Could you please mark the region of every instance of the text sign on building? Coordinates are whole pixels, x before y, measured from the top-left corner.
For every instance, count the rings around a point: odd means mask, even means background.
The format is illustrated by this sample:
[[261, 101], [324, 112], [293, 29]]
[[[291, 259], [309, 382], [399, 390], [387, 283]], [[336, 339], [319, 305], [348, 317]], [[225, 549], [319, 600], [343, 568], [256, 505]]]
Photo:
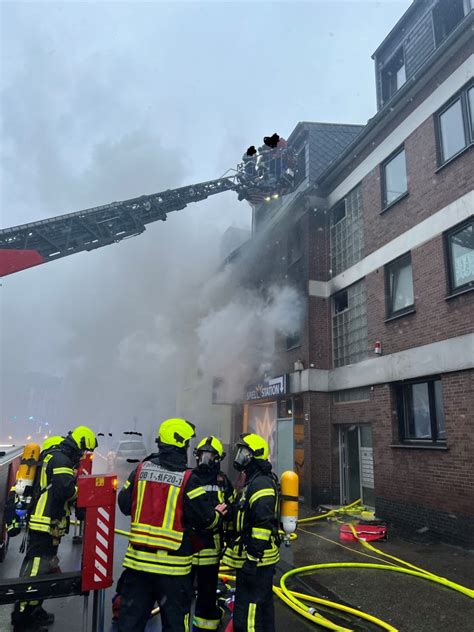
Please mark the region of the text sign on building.
[[245, 397], [245, 401], [251, 401], [281, 396], [287, 394], [287, 384], [288, 386], [287, 374], [263, 380], [257, 384], [248, 386], [246, 390]]

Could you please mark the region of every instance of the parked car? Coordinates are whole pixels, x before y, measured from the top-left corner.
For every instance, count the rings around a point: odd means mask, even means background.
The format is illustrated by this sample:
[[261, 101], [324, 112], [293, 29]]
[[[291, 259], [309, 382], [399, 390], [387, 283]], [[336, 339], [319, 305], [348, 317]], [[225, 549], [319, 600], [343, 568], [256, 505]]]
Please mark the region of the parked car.
[[129, 465], [132, 466], [145, 458], [149, 453], [141, 439], [127, 439], [119, 442], [116, 448], [109, 457], [111, 463], [113, 463], [113, 467], [118, 468]]

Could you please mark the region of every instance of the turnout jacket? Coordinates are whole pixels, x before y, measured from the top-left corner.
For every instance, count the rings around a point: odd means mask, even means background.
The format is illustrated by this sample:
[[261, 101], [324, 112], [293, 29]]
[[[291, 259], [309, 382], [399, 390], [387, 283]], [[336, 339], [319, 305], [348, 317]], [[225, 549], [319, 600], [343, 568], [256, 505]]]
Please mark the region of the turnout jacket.
[[186, 575], [191, 571], [193, 550], [191, 535], [192, 529], [207, 530], [215, 529], [222, 519], [220, 515], [211, 504], [204, 491], [191, 485], [191, 472], [187, 467], [187, 456], [185, 451], [169, 446], [161, 446], [158, 454], [151, 454], [138, 467], [133, 470], [118, 495], [119, 509], [126, 515], [131, 515], [131, 535], [123, 563], [124, 567], [152, 573], [174, 575]]
[[253, 460], [247, 471], [246, 483], [242, 489], [236, 496], [234, 503], [233, 520], [233, 537], [224, 554], [223, 562], [233, 568], [241, 568], [247, 560], [255, 562], [257, 566], [265, 566], [278, 563], [279, 557], [278, 512], [279, 504], [278, 481], [273, 473], [271, 464], [267, 461]]
[[[234, 490], [232, 484], [226, 475], [218, 469], [206, 470], [196, 467], [193, 471], [188, 484], [189, 490], [197, 490], [193, 493], [205, 494], [208, 502], [213, 507], [221, 503], [226, 503], [230, 513], [234, 495]], [[199, 566], [218, 564], [224, 547], [225, 530], [230, 517], [229, 514], [212, 528], [204, 530], [195, 528], [192, 536], [196, 551], [193, 557], [193, 564]]]
[[29, 530], [46, 533], [59, 540], [68, 530], [71, 505], [77, 496], [76, 474], [75, 469], [80, 457], [80, 452], [77, 448], [74, 441], [68, 437], [58, 446], [44, 453], [41, 458], [41, 465], [39, 473], [39, 479], [34, 482], [33, 498], [28, 522]]

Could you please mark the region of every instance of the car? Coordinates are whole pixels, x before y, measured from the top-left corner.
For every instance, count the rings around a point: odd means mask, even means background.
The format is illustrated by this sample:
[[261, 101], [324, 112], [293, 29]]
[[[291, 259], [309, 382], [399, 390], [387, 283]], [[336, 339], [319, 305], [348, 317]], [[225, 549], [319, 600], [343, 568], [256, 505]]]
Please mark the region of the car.
[[149, 453], [143, 441], [139, 439], [127, 439], [119, 442], [114, 452], [113, 459], [113, 463], [116, 468], [129, 465], [135, 465], [146, 457]]

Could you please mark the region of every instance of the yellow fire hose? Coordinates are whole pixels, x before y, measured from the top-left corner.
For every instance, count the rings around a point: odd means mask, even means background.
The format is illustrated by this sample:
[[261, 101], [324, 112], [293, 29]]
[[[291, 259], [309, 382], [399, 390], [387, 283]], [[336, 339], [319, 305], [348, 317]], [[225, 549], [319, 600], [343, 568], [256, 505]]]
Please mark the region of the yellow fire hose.
[[[401, 573], [427, 580], [454, 590], [474, 600], [474, 590], [420, 568], [410, 563], [382, 551], [360, 538], [352, 524], [349, 524], [351, 530], [356, 540], [366, 549], [375, 553], [382, 558], [353, 549], [338, 542], [304, 529], [299, 530], [305, 533], [333, 543], [356, 553], [383, 563], [367, 563], [347, 562], [318, 564], [296, 568], [286, 572], [282, 575], [279, 586], [273, 586], [274, 593], [287, 605], [306, 619], [325, 628], [339, 632], [351, 632], [351, 628], [346, 628], [336, 624], [321, 614], [313, 607], [306, 604], [318, 604], [368, 621], [390, 632], [398, 632], [397, 628], [370, 614], [339, 603], [291, 590], [285, 585], [288, 579], [304, 573], [327, 569], [344, 568], [374, 569]], [[368, 514], [359, 499], [349, 505], [315, 516], [299, 520], [298, 524], [306, 524], [323, 519], [337, 519], [342, 514]], [[235, 569], [221, 565], [219, 576], [223, 581], [235, 581]], [[128, 537], [130, 533], [120, 529], [115, 529], [115, 533]], [[292, 534], [289, 539], [296, 539], [298, 535]]]

